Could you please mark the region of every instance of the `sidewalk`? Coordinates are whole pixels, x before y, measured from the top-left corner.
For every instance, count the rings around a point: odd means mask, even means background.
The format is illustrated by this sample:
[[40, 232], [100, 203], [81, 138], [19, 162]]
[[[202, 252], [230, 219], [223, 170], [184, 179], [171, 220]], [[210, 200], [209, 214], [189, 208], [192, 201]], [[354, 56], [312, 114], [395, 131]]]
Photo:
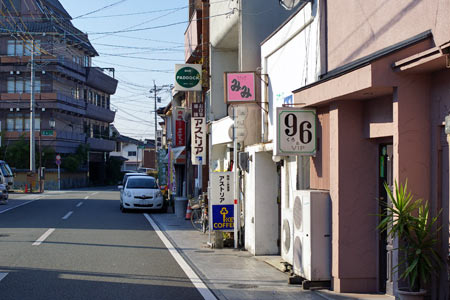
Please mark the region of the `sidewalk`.
[[172, 243], [205, 283], [219, 299], [256, 299], [260, 300], [271, 299], [339, 300], [349, 299], [372, 300], [393, 300], [395, 298], [383, 295], [339, 294], [329, 291], [304, 291], [300, 285], [288, 285], [288, 275], [278, 270], [262, 260], [253, 256], [246, 251], [238, 251], [226, 248], [222, 249], [211, 249], [207, 247], [208, 235], [195, 231], [189, 221], [178, 218], [173, 214], [152, 214], [151, 216]]

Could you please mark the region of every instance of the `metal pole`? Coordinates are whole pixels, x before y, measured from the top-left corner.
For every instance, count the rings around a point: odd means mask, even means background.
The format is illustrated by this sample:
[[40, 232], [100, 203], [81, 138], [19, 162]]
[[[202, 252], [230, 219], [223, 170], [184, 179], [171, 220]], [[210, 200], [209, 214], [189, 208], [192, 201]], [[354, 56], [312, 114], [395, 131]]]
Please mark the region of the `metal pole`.
[[31, 84], [30, 97], [30, 171], [33, 175], [36, 171], [35, 154], [35, 106], [34, 83], [35, 79], [34, 66], [34, 40], [32, 40], [31, 43], [31, 81], [30, 86]]
[[155, 80], [153, 80], [154, 86], [154, 114], [155, 122], [154, 120], [155, 125], [154, 136], [154, 150], [155, 158], [154, 163], [155, 161], [154, 167], [156, 171], [157, 169], [157, 158], [156, 153], [157, 135], [157, 90]]
[[61, 190], [60, 177], [60, 164], [58, 164], [58, 169], [57, 167], [58, 173], [58, 190]]
[[237, 184], [238, 186], [237, 159], [237, 149], [236, 126], [236, 115], [235, 106], [233, 106], [233, 117], [234, 121], [233, 128], [233, 176], [234, 186], [233, 190], [234, 194], [234, 248], [237, 249], [238, 247], [238, 231], [239, 233], [238, 226], [238, 218], [240, 217], [240, 213], [238, 210], [239, 207], [238, 202], [238, 189]]

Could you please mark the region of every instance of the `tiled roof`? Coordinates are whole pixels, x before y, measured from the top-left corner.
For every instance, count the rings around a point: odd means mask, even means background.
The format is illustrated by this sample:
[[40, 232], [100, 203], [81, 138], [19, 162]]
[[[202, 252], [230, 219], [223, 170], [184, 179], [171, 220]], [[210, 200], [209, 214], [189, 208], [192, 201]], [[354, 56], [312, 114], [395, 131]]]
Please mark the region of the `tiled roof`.
[[59, 13], [63, 15], [65, 18], [69, 18], [72, 19], [72, 18], [69, 14], [61, 4], [58, 0], [43, 0], [45, 4], [49, 4], [50, 5], [54, 8], [59, 11]]

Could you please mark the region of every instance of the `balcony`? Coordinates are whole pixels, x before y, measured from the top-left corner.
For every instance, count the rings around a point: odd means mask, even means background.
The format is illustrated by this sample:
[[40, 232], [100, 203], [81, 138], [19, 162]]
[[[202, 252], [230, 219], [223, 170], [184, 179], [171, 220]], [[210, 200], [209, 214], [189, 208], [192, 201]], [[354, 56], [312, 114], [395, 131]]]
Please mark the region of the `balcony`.
[[94, 67], [90, 67], [86, 68], [86, 84], [92, 87], [105, 92], [109, 94], [114, 94], [116, 91], [117, 86], [118, 82], [117, 80], [104, 73], [100, 68]]
[[195, 10], [192, 15], [190, 22], [187, 29], [185, 33], [185, 62], [191, 62], [197, 58], [201, 57], [201, 31], [202, 27], [201, 18], [201, 10]]
[[[35, 99], [39, 108], [53, 109], [57, 109], [81, 115], [85, 115], [85, 102], [59, 92], [53, 93], [35, 93]], [[30, 100], [30, 93], [1, 93], [0, 96], [0, 109], [7, 109], [19, 107], [19, 108], [24, 109], [29, 108]]]
[[114, 121], [115, 116], [115, 112], [109, 109], [101, 107], [91, 104], [88, 103], [86, 106], [86, 117], [93, 119], [111, 123]]
[[88, 138], [87, 141], [87, 145], [88, 143], [91, 151], [98, 151], [111, 152], [115, 150], [115, 145], [116, 145], [115, 141], [104, 139], [92, 138]]

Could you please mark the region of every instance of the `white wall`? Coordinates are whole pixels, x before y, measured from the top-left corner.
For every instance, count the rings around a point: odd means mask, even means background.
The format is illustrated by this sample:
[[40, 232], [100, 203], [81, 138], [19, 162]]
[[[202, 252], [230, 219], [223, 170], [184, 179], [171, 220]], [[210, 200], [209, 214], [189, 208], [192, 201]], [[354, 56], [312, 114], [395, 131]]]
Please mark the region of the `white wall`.
[[245, 193], [245, 248], [254, 255], [276, 255], [279, 251], [277, 241], [279, 235], [278, 228], [279, 223], [277, 197], [277, 177], [276, 166], [272, 161], [272, 157], [270, 153], [265, 151], [258, 146], [253, 146], [246, 149], [252, 158], [250, 164], [249, 173], [245, 175], [245, 182], [246, 186]]
[[[137, 170], [137, 168], [131, 168], [127, 167], [127, 164], [131, 164], [136, 165], [136, 161], [138, 166], [138, 167], [142, 166], [143, 153], [143, 149], [138, 149], [137, 145], [135, 144], [123, 143], [122, 141], [121, 146], [122, 151], [120, 152], [111, 152], [110, 155], [113, 156], [121, 156], [128, 159], [128, 161], [125, 161], [122, 166], [122, 171], [131, 170]], [[128, 151], [136, 151], [137, 156], [128, 156]]]
[[269, 75], [269, 79], [268, 96], [264, 87], [262, 87], [262, 91], [263, 99], [269, 99], [269, 123], [268, 141], [272, 140], [274, 136], [274, 122], [276, 107], [281, 107], [285, 97], [292, 95], [292, 91], [313, 82], [317, 80], [321, 70], [320, 43], [320, 23], [318, 11], [318, 1], [315, 1], [313, 6], [310, 2], [300, 11], [282, 28], [269, 39], [261, 46], [261, 63], [264, 73]]

